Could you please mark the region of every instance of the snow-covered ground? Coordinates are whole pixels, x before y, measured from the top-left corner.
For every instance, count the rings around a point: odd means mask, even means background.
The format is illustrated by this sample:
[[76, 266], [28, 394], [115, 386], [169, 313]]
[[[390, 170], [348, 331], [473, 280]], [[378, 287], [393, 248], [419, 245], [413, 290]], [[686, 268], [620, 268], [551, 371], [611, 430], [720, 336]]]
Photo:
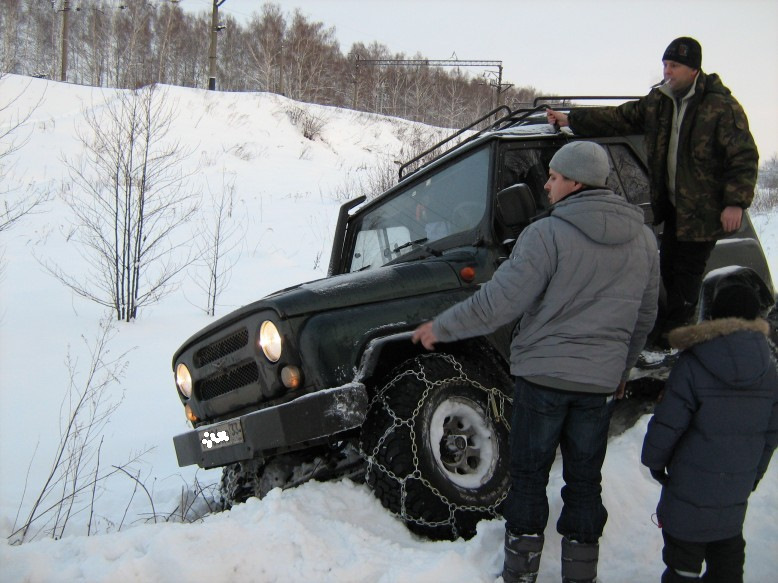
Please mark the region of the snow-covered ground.
[[[45, 538], [54, 523], [51, 513], [31, 525], [37, 540], [20, 546], [0, 545], [0, 582], [99, 581], [416, 582], [492, 582], [501, 570], [503, 524], [498, 520], [482, 522], [473, 540], [434, 543], [412, 536], [399, 521], [387, 513], [365, 487], [350, 482], [310, 483], [235, 507], [230, 511], [181, 524], [181, 507], [190, 505], [194, 490], [218, 482], [220, 472], [177, 467], [172, 435], [188, 430], [169, 367], [173, 352], [189, 335], [213, 320], [204, 314], [205, 297], [188, 271], [178, 291], [143, 311], [135, 323], [114, 324], [107, 357], [127, 361], [119, 383], [110, 386], [104, 397], [119, 406], [103, 429], [98, 468], [88, 466], [100, 476], [124, 467], [78, 495], [61, 541]], [[42, 270], [39, 260], [66, 267], [74, 274], [90, 269], [70, 239], [70, 211], [57, 196], [70, 182], [62, 160], [80, 154], [75, 128], [84, 127], [82, 110], [113, 99], [116, 92], [11, 76], [0, 81], [0, 109], [16, 93], [22, 97], [0, 112], [0, 127], [16, 111], [27, 112], [41, 99], [29, 122], [15, 134], [29, 139], [2, 180], [47, 190], [54, 196], [41, 210], [0, 236], [3, 259], [0, 278], [0, 532], [6, 538], [25, 521], [51, 467], [68, 404], [63, 402], [72, 369], [77, 388], [84, 380], [104, 309], [75, 295]], [[177, 111], [172, 133], [193, 151], [186, 163], [206, 198], [226, 181], [234, 184], [244, 236], [228, 288], [220, 298], [217, 316], [277, 289], [325, 275], [337, 207], [363, 170], [398, 158], [402, 143], [413, 133], [413, 124], [395, 119], [296, 103], [272, 94], [229, 94], [162, 86]], [[601, 544], [600, 580], [605, 583], [656, 581], [661, 571], [661, 532], [651, 521], [660, 489], [638, 462], [647, 415], [632, 428], [611, 441], [604, 469], [604, 499], [611, 515]], [[751, 500], [745, 531], [747, 546], [746, 580], [753, 583], [774, 580], [778, 561], [778, 464], [774, 462]], [[551, 513], [539, 581], [559, 581], [559, 537], [553, 528], [560, 509], [561, 466], [553, 467], [549, 490]], [[774, 275], [778, 273], [778, 217], [754, 217]], [[301, 107], [324, 122], [319, 137], [307, 140], [288, 114]], [[198, 496], [192, 510], [202, 510], [203, 496]]]

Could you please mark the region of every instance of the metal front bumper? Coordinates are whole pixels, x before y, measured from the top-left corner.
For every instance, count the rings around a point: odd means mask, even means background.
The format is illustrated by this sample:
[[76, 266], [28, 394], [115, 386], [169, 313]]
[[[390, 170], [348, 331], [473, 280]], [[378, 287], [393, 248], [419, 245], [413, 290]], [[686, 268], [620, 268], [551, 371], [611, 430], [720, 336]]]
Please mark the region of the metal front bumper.
[[[337, 388], [328, 389], [309, 394], [290, 402], [253, 412], [234, 419], [202, 427], [174, 437], [174, 444], [179, 466], [196, 464], [207, 469], [258, 457], [266, 450], [293, 445], [328, 436], [361, 426], [365, 418], [368, 402], [366, 389], [362, 383], [354, 383]], [[204, 434], [231, 422], [240, 422], [244, 442], [212, 449], [203, 448]]]

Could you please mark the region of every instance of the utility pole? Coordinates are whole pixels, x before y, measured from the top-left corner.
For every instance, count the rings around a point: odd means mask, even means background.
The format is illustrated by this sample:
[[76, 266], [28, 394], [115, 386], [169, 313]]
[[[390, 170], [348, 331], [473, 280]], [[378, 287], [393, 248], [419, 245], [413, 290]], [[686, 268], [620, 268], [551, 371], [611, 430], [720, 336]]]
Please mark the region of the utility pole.
[[68, 38], [70, 5], [69, 0], [63, 0], [63, 6], [62, 11], [63, 15], [62, 26], [61, 55], [61, 73], [60, 80], [64, 82], [67, 80], [68, 54]]
[[[500, 61], [497, 76], [497, 80], [496, 85], [494, 82], [490, 82], [490, 85], [496, 89], [495, 98], [495, 109], [501, 105], [501, 97], [503, 93], [513, 86], [512, 84], [503, 84], [502, 79], [503, 67]], [[489, 73], [494, 74], [493, 71]]]
[[227, 0], [213, 0], [212, 17], [210, 36], [209, 63], [209, 73], [208, 90], [216, 90], [216, 70], [217, 48], [217, 33], [226, 27], [219, 24], [218, 8]]
[[361, 55], [357, 54], [355, 60], [355, 66], [353, 80], [352, 109], [355, 110], [357, 109], [358, 97], [358, 85], [360, 56]]

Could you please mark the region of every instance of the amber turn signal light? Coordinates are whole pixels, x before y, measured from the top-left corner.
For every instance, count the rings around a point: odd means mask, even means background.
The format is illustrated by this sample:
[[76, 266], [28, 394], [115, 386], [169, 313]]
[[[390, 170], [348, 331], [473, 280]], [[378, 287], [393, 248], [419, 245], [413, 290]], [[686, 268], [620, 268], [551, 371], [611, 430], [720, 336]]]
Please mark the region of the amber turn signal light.
[[461, 268], [460, 272], [460, 276], [462, 280], [468, 283], [474, 281], [476, 273], [474, 268], [469, 266]]
[[302, 382], [302, 372], [297, 366], [285, 366], [281, 371], [281, 379], [284, 386], [290, 389], [296, 389], [300, 387]]
[[185, 413], [188, 420], [193, 423], [199, 420], [199, 419], [194, 413], [191, 408], [189, 404], [185, 404]]

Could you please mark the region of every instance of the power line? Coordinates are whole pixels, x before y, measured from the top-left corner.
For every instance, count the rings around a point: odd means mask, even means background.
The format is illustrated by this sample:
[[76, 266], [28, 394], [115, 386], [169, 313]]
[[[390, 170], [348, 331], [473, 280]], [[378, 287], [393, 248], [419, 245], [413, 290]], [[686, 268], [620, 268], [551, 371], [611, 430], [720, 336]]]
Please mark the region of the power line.
[[497, 83], [490, 83], [490, 85], [496, 88], [496, 106], [499, 106], [500, 98], [501, 94], [513, 85], [511, 84], [503, 84], [502, 79], [503, 66], [501, 60], [470, 60], [448, 59], [363, 59], [357, 54], [355, 60], [354, 93], [353, 91], [353, 109], [356, 109], [357, 98], [358, 94], [358, 72], [361, 64], [368, 66], [414, 66], [437, 67], [466, 67], [497, 68]]

